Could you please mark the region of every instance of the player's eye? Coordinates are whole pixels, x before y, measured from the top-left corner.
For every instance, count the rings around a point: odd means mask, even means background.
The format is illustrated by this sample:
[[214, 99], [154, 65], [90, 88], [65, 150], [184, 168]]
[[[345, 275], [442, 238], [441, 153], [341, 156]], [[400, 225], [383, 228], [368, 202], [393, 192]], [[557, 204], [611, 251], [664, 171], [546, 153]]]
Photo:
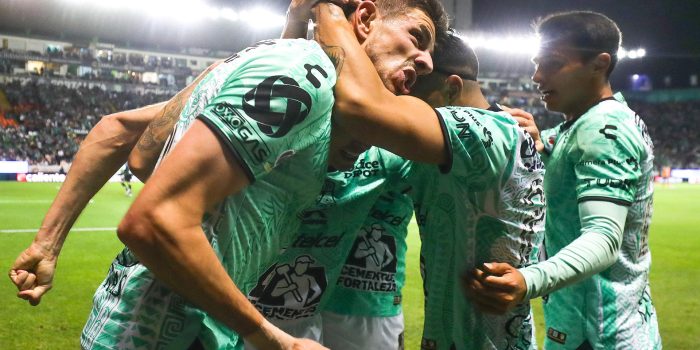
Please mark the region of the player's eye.
[[425, 39], [421, 31], [417, 29], [413, 29], [408, 33], [410, 33], [412, 37], [412, 41], [416, 47], [420, 49], [424, 49], [425, 43]]

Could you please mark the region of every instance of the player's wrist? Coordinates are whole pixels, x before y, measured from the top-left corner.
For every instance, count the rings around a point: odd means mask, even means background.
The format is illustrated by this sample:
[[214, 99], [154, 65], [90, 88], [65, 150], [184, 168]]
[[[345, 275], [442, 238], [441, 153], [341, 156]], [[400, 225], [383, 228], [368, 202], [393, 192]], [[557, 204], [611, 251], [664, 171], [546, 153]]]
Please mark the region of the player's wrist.
[[312, 13], [311, 8], [304, 6], [295, 5], [293, 2], [289, 7], [286, 13], [286, 20], [287, 24], [296, 23], [307, 23], [312, 17]]
[[63, 243], [62, 239], [56, 237], [56, 235], [41, 235], [40, 232], [29, 247], [37, 254], [43, 255], [44, 259], [51, 260], [56, 260], [62, 248]]
[[295, 339], [268, 321], [263, 319], [255, 331], [246, 335], [242, 335], [245, 339], [248, 342], [258, 349], [283, 349]]

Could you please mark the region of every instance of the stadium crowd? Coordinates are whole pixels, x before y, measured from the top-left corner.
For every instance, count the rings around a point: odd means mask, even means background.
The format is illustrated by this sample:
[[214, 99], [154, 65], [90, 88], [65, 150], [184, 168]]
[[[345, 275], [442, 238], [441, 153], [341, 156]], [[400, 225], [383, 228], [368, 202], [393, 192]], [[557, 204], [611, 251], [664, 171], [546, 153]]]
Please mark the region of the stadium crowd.
[[[46, 79], [31, 81], [23, 85], [17, 80], [0, 86], [0, 160], [27, 160], [31, 165], [58, 164], [64, 160], [70, 162], [84, 136], [103, 115], [146, 105], [168, 99], [171, 94], [137, 93], [106, 91], [98, 87], [89, 88], [84, 86], [75, 88], [51, 84]], [[651, 103], [632, 101], [631, 106], [644, 118], [655, 145], [656, 165], [678, 168], [700, 168], [700, 127], [697, 120], [700, 113], [700, 101], [686, 102]], [[547, 111], [535, 93], [500, 91], [488, 93], [489, 101], [524, 109], [536, 116], [540, 130], [555, 126], [563, 120], [560, 114]]]
[[74, 88], [52, 84], [46, 79], [40, 80], [36, 79], [23, 84], [16, 80], [0, 86], [0, 160], [15, 160], [26, 161], [33, 165], [45, 165], [58, 164], [63, 161], [71, 161], [83, 138], [102, 116], [119, 111], [126, 110], [165, 100], [170, 96], [150, 93], [143, 94], [128, 92], [105, 91], [97, 87], [90, 88], [85, 86]]

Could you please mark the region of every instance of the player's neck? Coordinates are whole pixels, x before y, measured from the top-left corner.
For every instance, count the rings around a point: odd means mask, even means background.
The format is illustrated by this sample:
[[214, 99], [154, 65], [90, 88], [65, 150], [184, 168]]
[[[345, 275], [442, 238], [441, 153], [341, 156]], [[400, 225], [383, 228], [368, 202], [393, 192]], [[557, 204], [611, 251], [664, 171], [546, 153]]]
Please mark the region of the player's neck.
[[584, 114], [593, 107], [603, 100], [609, 98], [613, 96], [613, 92], [610, 84], [607, 81], [601, 88], [596, 90], [596, 92], [590, 95], [586, 100], [581, 103], [575, 108], [571, 112], [565, 113], [566, 119], [568, 121], [572, 121], [577, 119]]
[[490, 105], [487, 100], [483, 95], [480, 90], [472, 89], [464, 89], [461, 93], [453, 102], [454, 105], [459, 106], [472, 107], [484, 109], [488, 109]]

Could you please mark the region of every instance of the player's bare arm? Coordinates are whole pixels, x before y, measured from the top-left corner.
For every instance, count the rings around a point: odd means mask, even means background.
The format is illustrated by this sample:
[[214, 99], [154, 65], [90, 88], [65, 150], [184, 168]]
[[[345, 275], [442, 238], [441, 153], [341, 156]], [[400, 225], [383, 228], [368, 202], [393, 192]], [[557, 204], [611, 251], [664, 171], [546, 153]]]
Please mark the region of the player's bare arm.
[[[334, 63], [339, 74], [335, 90], [336, 101], [334, 110], [336, 121], [361, 142], [381, 147], [412, 160], [440, 164], [446, 162], [445, 145], [442, 131], [435, 112], [431, 107], [419, 99], [409, 96], [396, 96], [386, 89], [369, 58], [359, 44], [352, 27], [347, 21], [341, 8], [331, 4], [321, 3], [316, 8], [317, 25], [316, 38]], [[369, 20], [370, 12], [365, 10], [374, 3], [364, 1], [359, 7], [360, 14], [357, 18], [359, 30], [368, 32], [368, 26], [363, 26], [363, 21]]]
[[[217, 258], [201, 227], [203, 214], [228, 196], [238, 192], [250, 183], [240, 165], [207, 126], [197, 119], [180, 142], [148, 181], [117, 229], [119, 237], [154, 275], [174, 291], [222, 322], [261, 349], [287, 349], [298, 341], [264, 321], [263, 317], [239, 290], [233, 282]], [[316, 346], [314, 342], [306, 346]]]
[[131, 153], [128, 159], [129, 167], [133, 174], [144, 182], [148, 179], [156, 165], [160, 154], [167, 139], [178, 120], [181, 113], [194, 89], [205, 76], [222, 61], [217, 61], [211, 65], [204, 71], [184, 89], [177, 93], [168, 103], [163, 109], [159, 116], [150, 122], [148, 126], [139, 139], [135, 149]]
[[39, 304], [41, 298], [51, 287], [57, 260], [64, 242], [73, 224], [89, 201], [118, 169], [126, 162], [129, 152], [134, 146], [150, 121], [154, 119], [167, 103], [165, 102], [137, 109], [104, 116], [90, 132], [81, 144], [65, 181], [45, 216], [32, 244], [18, 256], [10, 271], [10, 278], [19, 290], [18, 297], [27, 300], [33, 305]]

